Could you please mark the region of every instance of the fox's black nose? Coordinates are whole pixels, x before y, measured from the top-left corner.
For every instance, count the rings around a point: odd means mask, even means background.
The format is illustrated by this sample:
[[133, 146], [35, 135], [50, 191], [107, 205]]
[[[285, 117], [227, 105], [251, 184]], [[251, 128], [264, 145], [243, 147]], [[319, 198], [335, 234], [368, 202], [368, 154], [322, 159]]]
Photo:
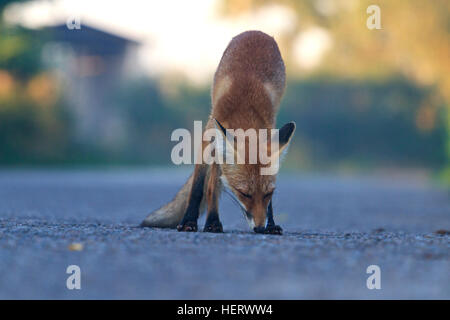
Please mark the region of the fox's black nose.
[[254, 227], [254, 229], [253, 229], [255, 233], [263, 233], [265, 232], [265, 228], [263, 227]]

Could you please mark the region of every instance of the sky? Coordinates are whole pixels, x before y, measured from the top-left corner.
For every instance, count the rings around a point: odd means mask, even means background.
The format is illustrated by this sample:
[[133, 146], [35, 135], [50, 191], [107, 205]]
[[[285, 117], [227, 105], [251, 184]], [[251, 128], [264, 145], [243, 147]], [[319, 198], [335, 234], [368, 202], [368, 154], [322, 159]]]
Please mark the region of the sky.
[[[97, 0], [36, 0], [30, 2], [11, 5], [5, 12], [6, 21], [13, 24], [21, 24], [27, 27], [35, 28], [62, 23], [73, 17], [79, 18], [82, 26], [86, 24], [139, 41], [142, 44], [137, 54], [138, 62], [147, 73], [153, 75], [164, 72], [181, 72], [193, 81], [201, 84], [210, 80], [226, 46], [232, 37], [246, 30], [261, 30], [277, 38], [284, 33], [296, 31], [299, 21], [292, 10], [280, 5], [269, 5], [252, 12], [230, 17], [226, 17], [220, 14], [221, 0], [197, 0], [193, 1], [175, 0], [155, 1], [129, 0], [125, 1]], [[300, 67], [307, 69], [317, 66], [323, 53], [331, 47], [332, 42], [326, 30], [315, 27], [300, 32], [291, 47]]]

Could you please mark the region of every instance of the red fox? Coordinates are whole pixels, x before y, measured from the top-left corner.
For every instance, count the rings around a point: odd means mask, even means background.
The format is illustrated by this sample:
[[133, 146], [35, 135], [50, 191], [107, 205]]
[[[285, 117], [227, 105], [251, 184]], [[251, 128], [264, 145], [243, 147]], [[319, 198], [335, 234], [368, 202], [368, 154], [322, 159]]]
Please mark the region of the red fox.
[[[215, 73], [211, 92], [212, 106], [211, 114], [205, 129], [217, 128], [226, 140], [226, 129], [269, 129], [275, 128], [275, 119], [285, 88], [285, 67], [277, 44], [273, 38], [260, 31], [246, 31], [233, 38], [226, 49]], [[273, 216], [272, 198], [275, 188], [276, 175], [261, 175], [260, 170], [265, 165], [258, 160], [257, 164], [221, 163], [207, 164], [203, 162], [196, 165], [193, 173], [172, 201], [152, 213], [140, 225], [146, 227], [176, 228], [180, 231], [194, 232], [198, 230], [197, 221], [200, 213], [207, 209], [206, 223], [203, 231], [216, 233], [223, 232], [223, 227], [219, 219], [218, 204], [220, 194], [225, 187], [240, 206], [251, 228], [257, 233], [282, 234], [282, 228], [275, 224]], [[279, 130], [279, 144], [278, 153], [270, 156], [278, 157], [286, 151], [295, 130], [295, 122], [289, 122]], [[208, 143], [202, 142], [201, 151]]]

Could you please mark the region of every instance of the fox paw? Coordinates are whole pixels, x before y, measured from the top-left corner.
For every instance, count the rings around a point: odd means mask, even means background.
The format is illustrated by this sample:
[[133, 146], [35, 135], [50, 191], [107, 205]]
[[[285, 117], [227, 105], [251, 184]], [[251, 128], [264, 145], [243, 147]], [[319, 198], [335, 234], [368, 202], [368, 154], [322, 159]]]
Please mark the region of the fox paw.
[[204, 232], [217, 233], [223, 233], [223, 228], [221, 222], [216, 222], [212, 224], [205, 225], [203, 230]]
[[259, 233], [261, 234], [265, 233], [265, 228], [263, 227], [254, 227], [253, 229], [255, 233]]
[[181, 224], [177, 226], [177, 230], [180, 232], [197, 232], [198, 227], [197, 226], [197, 222], [193, 221], [188, 221], [186, 222]]
[[264, 233], [267, 234], [282, 235], [282, 231], [283, 231], [281, 227], [277, 225], [270, 225], [265, 228]]

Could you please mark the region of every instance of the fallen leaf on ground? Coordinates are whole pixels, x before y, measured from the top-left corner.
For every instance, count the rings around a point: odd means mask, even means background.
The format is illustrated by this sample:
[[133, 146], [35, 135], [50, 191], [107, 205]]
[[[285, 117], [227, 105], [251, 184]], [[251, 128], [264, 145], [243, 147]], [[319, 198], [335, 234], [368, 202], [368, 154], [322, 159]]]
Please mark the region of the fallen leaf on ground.
[[83, 249], [83, 244], [81, 243], [73, 243], [69, 245], [68, 248], [71, 251], [82, 251]]

